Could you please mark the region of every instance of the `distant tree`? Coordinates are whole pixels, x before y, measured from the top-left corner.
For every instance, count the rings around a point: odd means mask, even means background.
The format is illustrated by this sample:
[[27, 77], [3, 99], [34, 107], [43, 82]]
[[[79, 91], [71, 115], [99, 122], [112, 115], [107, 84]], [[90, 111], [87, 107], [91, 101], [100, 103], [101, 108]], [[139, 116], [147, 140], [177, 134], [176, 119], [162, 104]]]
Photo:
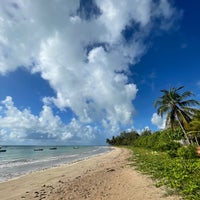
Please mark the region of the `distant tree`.
[[115, 137], [116, 136], [112, 136], [112, 139], [108, 139], [107, 137], [106, 141], [107, 143], [111, 145], [132, 145], [134, 142], [139, 136], [139, 133], [138, 135], [137, 131], [126, 132], [124, 131], [120, 133], [121, 134]]
[[159, 107], [157, 111], [158, 115], [163, 116], [163, 114], [166, 114], [166, 126], [170, 125], [173, 131], [173, 129], [175, 124], [177, 121], [182, 130], [186, 139], [188, 144], [190, 143], [189, 139], [185, 130], [184, 125], [192, 121], [192, 119], [193, 115], [196, 110], [194, 107], [190, 107], [193, 106], [200, 105], [198, 101], [191, 99], [188, 100], [187, 98], [193, 95], [192, 92], [188, 91], [181, 93], [180, 92], [181, 89], [183, 89], [183, 86], [182, 86], [178, 88], [170, 88], [168, 92], [168, 90], [161, 90], [162, 93], [165, 93], [159, 99], [155, 101], [154, 105], [156, 108]]
[[108, 138], [107, 137], [106, 142], [107, 144], [111, 144], [111, 140]]
[[147, 136], [152, 134], [152, 131], [150, 129], [146, 128], [141, 132], [141, 136]]

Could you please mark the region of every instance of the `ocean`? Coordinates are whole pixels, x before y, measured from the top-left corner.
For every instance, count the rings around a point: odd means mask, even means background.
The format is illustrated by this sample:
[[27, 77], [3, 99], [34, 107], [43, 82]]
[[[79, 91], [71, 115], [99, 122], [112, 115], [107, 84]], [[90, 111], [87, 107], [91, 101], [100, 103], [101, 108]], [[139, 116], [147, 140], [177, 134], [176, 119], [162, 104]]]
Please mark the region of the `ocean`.
[[68, 164], [94, 156], [104, 153], [112, 149], [108, 146], [75, 146], [77, 147], [71, 146], [58, 146], [54, 147], [46, 146], [8, 146], [1, 149], [6, 149], [6, 152], [0, 152], [0, 183], [32, 172], [58, 166], [64, 164]]

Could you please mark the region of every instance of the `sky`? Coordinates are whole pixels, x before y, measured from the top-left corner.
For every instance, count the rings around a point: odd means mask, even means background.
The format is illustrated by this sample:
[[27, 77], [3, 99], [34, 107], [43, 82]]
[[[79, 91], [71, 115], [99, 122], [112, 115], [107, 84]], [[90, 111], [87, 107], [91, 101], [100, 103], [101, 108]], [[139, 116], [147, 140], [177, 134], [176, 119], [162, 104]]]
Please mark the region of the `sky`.
[[0, 5], [0, 144], [41, 145], [104, 145], [106, 139], [118, 134], [123, 131], [137, 130], [139, 132], [147, 128], [154, 131], [164, 128], [165, 119], [158, 116], [153, 105], [156, 99], [162, 95], [160, 90], [185, 85], [184, 90], [190, 90], [195, 94], [194, 98], [200, 101], [200, 63], [199, 59], [200, 49], [200, 28], [199, 24], [200, 14], [198, 10], [200, 2], [195, 0], [126, 0], [122, 1], [108, 0], [20, 0], [1, 0]]

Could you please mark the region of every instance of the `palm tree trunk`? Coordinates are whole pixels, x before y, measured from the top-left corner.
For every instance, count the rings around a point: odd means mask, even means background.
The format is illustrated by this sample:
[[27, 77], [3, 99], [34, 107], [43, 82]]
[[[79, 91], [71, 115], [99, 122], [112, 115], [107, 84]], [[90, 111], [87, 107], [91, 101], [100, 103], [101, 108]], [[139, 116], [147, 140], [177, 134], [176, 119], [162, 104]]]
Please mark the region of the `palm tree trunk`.
[[195, 135], [195, 140], [197, 144], [198, 146], [199, 144], [197, 137]]
[[177, 119], [182, 130], [185, 136], [187, 143], [190, 144], [190, 142], [186, 132], [178, 117], [177, 118]]

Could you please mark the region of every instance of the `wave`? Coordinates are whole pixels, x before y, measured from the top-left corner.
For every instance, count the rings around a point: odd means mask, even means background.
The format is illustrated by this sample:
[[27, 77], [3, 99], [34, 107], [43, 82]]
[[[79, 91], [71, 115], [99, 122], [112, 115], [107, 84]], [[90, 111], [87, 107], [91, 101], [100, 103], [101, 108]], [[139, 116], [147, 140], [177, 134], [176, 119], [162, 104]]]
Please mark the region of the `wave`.
[[43, 163], [53, 161], [58, 161], [66, 159], [66, 160], [77, 156], [78, 155], [64, 155], [66, 156], [61, 156], [51, 157], [43, 158], [35, 160], [36, 159], [25, 159], [9, 160], [5, 161], [2, 163], [0, 163], [0, 168], [8, 168], [15, 167], [19, 166], [28, 165], [39, 163]]

